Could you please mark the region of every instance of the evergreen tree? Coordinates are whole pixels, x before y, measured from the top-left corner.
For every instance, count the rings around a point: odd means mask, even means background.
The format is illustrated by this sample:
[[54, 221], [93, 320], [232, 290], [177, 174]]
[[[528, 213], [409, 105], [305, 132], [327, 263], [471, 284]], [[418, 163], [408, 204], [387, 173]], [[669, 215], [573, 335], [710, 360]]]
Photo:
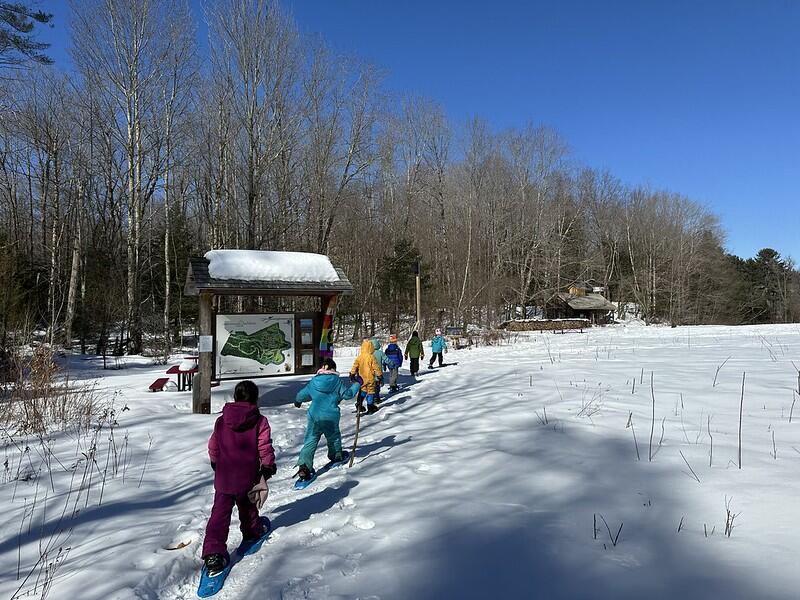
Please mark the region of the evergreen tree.
[[18, 66], [30, 61], [45, 64], [52, 64], [53, 60], [41, 51], [48, 49], [49, 44], [37, 41], [32, 33], [36, 24], [50, 24], [54, 15], [39, 10], [35, 10], [22, 3], [0, 2], [0, 66]]
[[380, 280], [380, 287], [382, 299], [390, 310], [390, 329], [394, 329], [399, 319], [401, 308], [409, 307], [414, 305], [415, 291], [415, 280], [414, 265], [421, 260], [421, 255], [419, 250], [409, 239], [401, 238], [394, 243], [391, 254], [384, 259], [384, 268], [381, 273]]

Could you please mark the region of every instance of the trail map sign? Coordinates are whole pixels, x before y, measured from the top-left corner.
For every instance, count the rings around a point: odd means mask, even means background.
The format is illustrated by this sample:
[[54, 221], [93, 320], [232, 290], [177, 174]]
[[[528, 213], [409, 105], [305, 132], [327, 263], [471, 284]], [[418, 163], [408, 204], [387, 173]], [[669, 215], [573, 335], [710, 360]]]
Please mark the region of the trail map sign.
[[216, 377], [253, 377], [293, 373], [295, 364], [294, 333], [294, 315], [244, 314], [222, 314], [216, 316]]

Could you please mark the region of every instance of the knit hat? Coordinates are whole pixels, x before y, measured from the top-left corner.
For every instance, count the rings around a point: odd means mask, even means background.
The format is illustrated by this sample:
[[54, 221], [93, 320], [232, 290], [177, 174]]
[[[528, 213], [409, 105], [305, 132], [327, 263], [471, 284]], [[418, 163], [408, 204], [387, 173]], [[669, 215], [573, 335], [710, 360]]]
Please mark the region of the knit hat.
[[397, 341], [397, 335], [395, 334], [390, 334], [389, 338], [389, 342], [394, 343], [398, 342]]

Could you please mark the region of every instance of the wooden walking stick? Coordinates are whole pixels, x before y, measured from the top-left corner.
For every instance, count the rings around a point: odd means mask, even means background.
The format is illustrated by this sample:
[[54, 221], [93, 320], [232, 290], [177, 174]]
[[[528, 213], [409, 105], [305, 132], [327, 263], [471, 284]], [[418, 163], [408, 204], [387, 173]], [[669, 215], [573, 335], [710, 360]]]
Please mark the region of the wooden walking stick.
[[358, 439], [360, 427], [361, 405], [361, 391], [359, 391], [358, 400], [356, 407], [357, 411], [356, 418], [356, 424], [355, 433], [352, 451], [350, 457], [348, 468], [353, 466]]

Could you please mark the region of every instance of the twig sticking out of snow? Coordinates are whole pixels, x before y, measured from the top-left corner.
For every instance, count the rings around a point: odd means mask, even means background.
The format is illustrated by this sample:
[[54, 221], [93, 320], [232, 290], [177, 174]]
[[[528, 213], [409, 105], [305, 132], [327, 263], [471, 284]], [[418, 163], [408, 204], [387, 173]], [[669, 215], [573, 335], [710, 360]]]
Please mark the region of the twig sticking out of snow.
[[606, 527], [612, 546], [616, 547], [622, 528], [625, 523], [621, 523], [615, 535], [611, 531], [610, 527], [605, 519], [601, 513], [600, 517]]
[[772, 455], [774, 460], [777, 460], [777, 452], [775, 438], [775, 431], [773, 428], [772, 433], [772, 442], [773, 448]]
[[708, 433], [710, 440], [709, 466], [710, 467], [712, 466], [713, 458], [713, 437], [710, 428], [711, 416], [709, 413], [707, 423], [708, 429]]
[[743, 402], [745, 388], [745, 384], [746, 372], [743, 372], [742, 381], [741, 393], [740, 408], [739, 418], [738, 441], [738, 467], [741, 471], [742, 465], [742, 424]]
[[637, 460], [641, 460], [639, 451], [638, 447], [638, 443], [635, 435], [635, 431], [632, 419], [632, 412], [629, 412], [629, 418], [627, 423], [626, 428], [631, 428], [635, 445]]
[[698, 483], [701, 483], [701, 481], [688, 462], [688, 461], [683, 454], [682, 451], [678, 450], [685, 463], [689, 469], [691, 473], [691, 475], [695, 478]]
[[138, 483], [137, 488], [140, 488], [144, 477], [149, 456], [152, 446], [152, 437], [148, 434], [149, 441], [147, 451], [145, 457], [143, 466], [140, 478]]
[[720, 371], [723, 366], [730, 360], [731, 356], [729, 356], [717, 367], [713, 382], [712, 387], [715, 387], [717, 382], [717, 378]]
[[796, 393], [793, 389], [793, 400], [791, 405], [789, 419], [789, 423], [793, 422], [792, 421], [792, 418], [794, 406], [796, 401], [797, 391]]
[[731, 507], [732, 497], [728, 498], [726, 495], [725, 500], [726, 515], [725, 530], [725, 534], [727, 537], [731, 537], [732, 531], [734, 528], [734, 521], [741, 513], [736, 513], [732, 512]]
[[654, 377], [653, 371], [651, 371], [650, 385], [651, 389], [652, 405], [652, 411], [651, 428], [649, 444], [649, 462], [652, 462], [652, 456], [653, 458], [652, 450], [654, 429], [655, 417], [655, 406], [654, 385], [653, 381]]

